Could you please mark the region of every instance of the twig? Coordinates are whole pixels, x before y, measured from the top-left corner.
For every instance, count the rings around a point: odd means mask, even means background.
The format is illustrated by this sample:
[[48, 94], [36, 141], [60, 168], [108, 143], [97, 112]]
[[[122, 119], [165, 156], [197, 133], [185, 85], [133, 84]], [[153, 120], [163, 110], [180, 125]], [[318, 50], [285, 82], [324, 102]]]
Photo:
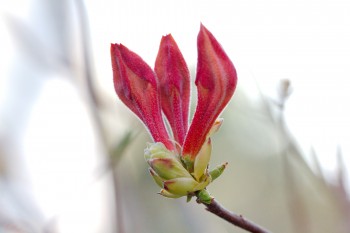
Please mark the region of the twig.
[[125, 233], [124, 219], [123, 212], [122, 200], [121, 196], [120, 183], [118, 179], [117, 169], [110, 168], [112, 169], [113, 182], [115, 190], [114, 191], [114, 196], [116, 204], [116, 216], [118, 221], [117, 228], [117, 232], [120, 233]]
[[230, 211], [225, 208], [218, 202], [214, 199], [213, 199], [210, 204], [208, 204], [202, 203], [207, 207], [206, 210], [229, 222], [236, 226], [245, 230], [252, 233], [271, 233], [271, 232], [258, 225], [251, 221], [245, 218], [241, 215], [239, 215], [231, 211]]
[[[107, 135], [101, 117], [99, 113], [99, 102], [98, 95], [95, 89], [94, 80], [94, 75], [92, 69], [91, 52], [90, 39], [89, 41], [90, 36], [88, 24], [87, 15], [84, 3], [82, 0], [76, 0], [75, 2], [77, 6], [77, 11], [80, 22], [80, 26], [82, 38], [83, 57], [84, 69], [84, 74], [86, 82], [86, 86], [89, 100], [90, 100], [90, 109], [93, 121], [95, 122], [97, 132], [103, 147], [104, 151], [107, 156], [108, 164], [112, 164], [112, 160], [108, 144]], [[116, 179], [115, 170], [111, 167], [112, 171], [113, 179], [112, 187], [115, 199], [115, 206], [114, 206], [118, 220], [119, 221], [117, 226], [113, 226], [118, 233], [123, 233], [125, 232], [123, 220], [122, 215], [121, 203], [119, 203], [121, 194], [118, 189], [118, 179]]]

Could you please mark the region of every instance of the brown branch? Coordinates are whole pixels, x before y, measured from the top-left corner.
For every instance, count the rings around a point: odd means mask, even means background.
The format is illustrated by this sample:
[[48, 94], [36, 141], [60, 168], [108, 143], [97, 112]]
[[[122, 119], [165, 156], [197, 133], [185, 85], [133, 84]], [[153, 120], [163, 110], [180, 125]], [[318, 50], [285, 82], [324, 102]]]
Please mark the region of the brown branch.
[[207, 207], [206, 210], [227, 221], [240, 228], [252, 233], [272, 233], [251, 221], [245, 218], [241, 215], [239, 215], [231, 211], [230, 211], [225, 208], [218, 202], [214, 199], [213, 199], [210, 204], [202, 203]]

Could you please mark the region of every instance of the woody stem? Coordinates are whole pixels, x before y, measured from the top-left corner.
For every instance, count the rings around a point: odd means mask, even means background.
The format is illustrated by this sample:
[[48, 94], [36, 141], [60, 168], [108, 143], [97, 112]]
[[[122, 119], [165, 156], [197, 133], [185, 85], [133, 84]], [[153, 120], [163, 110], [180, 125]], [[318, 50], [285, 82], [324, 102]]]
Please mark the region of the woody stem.
[[249, 220], [244, 217], [226, 209], [218, 202], [214, 199], [213, 199], [210, 204], [202, 203], [206, 206], [206, 210], [229, 222], [238, 227], [252, 233], [271, 233], [271, 232], [258, 225], [250, 220]]

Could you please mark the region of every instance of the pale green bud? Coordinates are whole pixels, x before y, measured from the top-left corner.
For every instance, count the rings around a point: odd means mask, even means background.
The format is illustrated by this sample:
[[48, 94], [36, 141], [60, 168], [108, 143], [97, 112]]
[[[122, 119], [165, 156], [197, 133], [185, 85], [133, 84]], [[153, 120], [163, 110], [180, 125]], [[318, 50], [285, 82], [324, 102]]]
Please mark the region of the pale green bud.
[[199, 181], [200, 181], [201, 176], [202, 177], [206, 170], [208, 166], [210, 159], [211, 155], [211, 151], [212, 147], [211, 140], [209, 137], [208, 139], [203, 145], [200, 151], [197, 155], [194, 162], [194, 171], [192, 174], [198, 182]]
[[180, 177], [182, 178], [177, 178], [165, 181], [164, 182], [164, 189], [171, 193], [178, 195], [184, 196], [195, 191], [195, 187], [198, 186], [198, 182], [196, 181], [191, 177], [192, 178]]
[[148, 142], [147, 147], [144, 151], [144, 156], [146, 161], [148, 161], [148, 160], [156, 157], [157, 158], [166, 158], [174, 156], [173, 152], [169, 151], [161, 142], [156, 142], [158, 143], [149, 143]]
[[[190, 197], [194, 195], [195, 192], [199, 191], [200, 193], [216, 178], [221, 175], [227, 164], [227, 162], [217, 167], [210, 172], [208, 172], [208, 166], [211, 154], [211, 139], [207, 138], [200, 151], [192, 163], [192, 176], [190, 173], [184, 166], [184, 165], [173, 151], [169, 151], [162, 143], [150, 143], [145, 150], [145, 159], [150, 166], [149, 171], [154, 180], [162, 189], [159, 194], [171, 198], [177, 198], [182, 196], [186, 196]], [[218, 119], [215, 123], [210, 132], [212, 134], [218, 130], [222, 123], [222, 119]], [[203, 202], [210, 200], [203, 195]]]
[[172, 179], [180, 177], [184, 177], [193, 178], [190, 174], [182, 165], [176, 158], [156, 158], [148, 160], [148, 162], [152, 169], [162, 178], [168, 180], [168, 179]]

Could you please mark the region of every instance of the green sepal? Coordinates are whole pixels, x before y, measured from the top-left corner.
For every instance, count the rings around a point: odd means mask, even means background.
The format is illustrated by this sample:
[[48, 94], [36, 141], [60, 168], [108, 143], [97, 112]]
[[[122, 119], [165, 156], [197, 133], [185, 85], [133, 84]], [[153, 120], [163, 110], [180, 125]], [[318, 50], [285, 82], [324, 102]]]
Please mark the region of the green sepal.
[[193, 172], [194, 168], [194, 161], [192, 160], [190, 155], [183, 155], [181, 159], [187, 170], [188, 171], [191, 173]]
[[159, 193], [157, 193], [165, 197], [170, 198], [177, 198], [182, 197], [182, 195], [178, 195], [171, 193], [164, 189], [161, 189]]
[[151, 168], [149, 168], [149, 170], [150, 174], [159, 187], [163, 188], [163, 185], [164, 179], [163, 179]]
[[198, 191], [204, 189], [211, 183], [212, 179], [210, 176], [206, 176], [205, 179], [194, 188], [194, 191]]
[[212, 180], [213, 181], [219, 177], [223, 172], [227, 166], [229, 164], [226, 162], [224, 163], [220, 165], [219, 165], [209, 172], [210, 176], [211, 176]]
[[214, 199], [209, 193], [206, 189], [202, 189], [204, 190], [200, 190], [197, 194], [197, 202], [208, 204], [211, 204], [212, 200]]
[[203, 145], [200, 151], [197, 155], [194, 162], [194, 171], [192, 174], [198, 182], [199, 181], [200, 181], [201, 176], [202, 177], [206, 170], [208, 166], [210, 159], [211, 155], [211, 151], [212, 147], [211, 140], [209, 137]]
[[193, 196], [193, 194], [188, 194], [187, 197], [186, 201], [188, 202], [186, 203], [190, 202]]
[[174, 194], [184, 196], [189, 194], [190, 193], [195, 191], [195, 188], [198, 184], [199, 183], [192, 178], [182, 177], [181, 178], [177, 178], [169, 180], [164, 181], [164, 189]]
[[166, 180], [171, 179], [182, 177], [192, 178], [192, 177], [188, 172], [176, 158], [156, 158], [148, 160], [148, 162], [152, 169], [162, 178]]

